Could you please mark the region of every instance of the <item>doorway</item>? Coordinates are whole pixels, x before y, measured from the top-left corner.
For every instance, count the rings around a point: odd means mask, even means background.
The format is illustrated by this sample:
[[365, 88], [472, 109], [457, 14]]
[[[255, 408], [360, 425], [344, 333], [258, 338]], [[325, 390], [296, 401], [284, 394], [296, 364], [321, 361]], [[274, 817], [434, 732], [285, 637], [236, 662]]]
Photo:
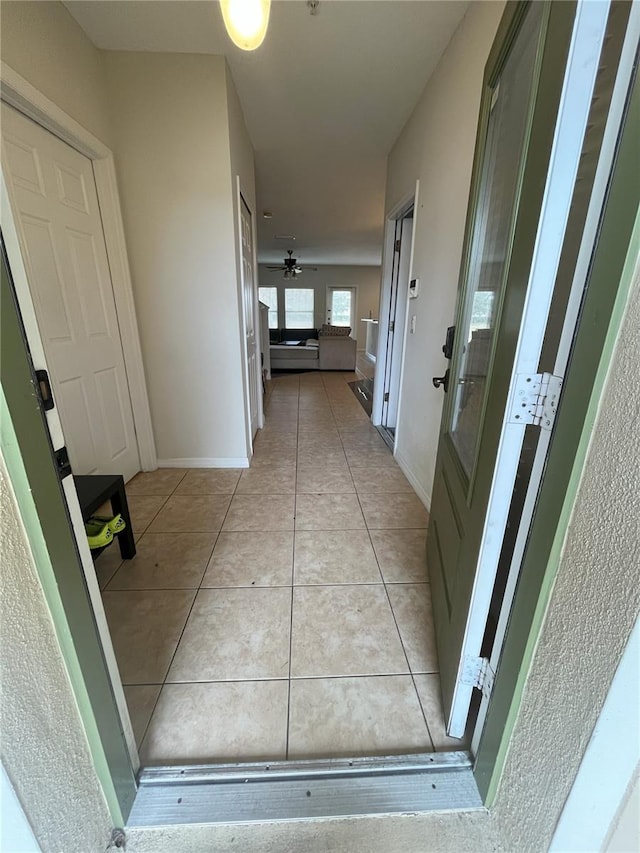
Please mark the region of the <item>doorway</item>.
[[331, 286], [327, 288], [327, 324], [343, 327], [355, 328], [356, 297], [356, 288], [352, 287], [333, 287]]
[[[286, 406], [286, 402], [285, 400], [285, 404]], [[286, 398], [286, 395], [285, 396]]]
[[244, 352], [246, 361], [247, 407], [249, 426], [249, 444], [250, 446], [262, 422], [261, 390], [262, 386], [262, 367], [259, 361], [259, 331], [256, 321], [258, 314], [258, 297], [255, 276], [254, 228], [251, 212], [243, 196], [240, 192], [240, 226], [242, 277], [244, 340]]
[[376, 359], [372, 419], [386, 444], [393, 450], [395, 446], [398, 420], [409, 296], [409, 289], [413, 244], [415, 195], [387, 220], [383, 280], [381, 297], [379, 334]]

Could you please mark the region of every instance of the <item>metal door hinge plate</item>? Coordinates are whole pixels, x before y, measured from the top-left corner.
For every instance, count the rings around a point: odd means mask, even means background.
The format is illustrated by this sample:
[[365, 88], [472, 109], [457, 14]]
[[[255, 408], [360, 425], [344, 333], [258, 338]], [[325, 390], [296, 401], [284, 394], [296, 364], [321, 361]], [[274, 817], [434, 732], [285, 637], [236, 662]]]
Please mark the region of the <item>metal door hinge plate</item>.
[[563, 378], [547, 373], [540, 374], [518, 374], [516, 378], [516, 385], [509, 419], [509, 423], [520, 424], [533, 424], [550, 431], [553, 427], [563, 381]]
[[480, 689], [485, 697], [489, 698], [493, 689], [495, 674], [488, 659], [474, 656], [465, 656], [462, 663], [461, 682], [462, 684]]

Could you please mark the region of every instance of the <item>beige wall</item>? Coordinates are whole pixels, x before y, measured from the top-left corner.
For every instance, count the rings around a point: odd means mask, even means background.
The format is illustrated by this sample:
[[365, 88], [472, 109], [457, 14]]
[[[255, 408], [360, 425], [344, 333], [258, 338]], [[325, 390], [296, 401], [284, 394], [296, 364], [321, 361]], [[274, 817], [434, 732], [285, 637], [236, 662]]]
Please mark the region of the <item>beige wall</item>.
[[[236, 249], [226, 70], [224, 57], [178, 54], [107, 52], [105, 58], [115, 157], [159, 462], [172, 460], [178, 464], [235, 464], [247, 456], [244, 421], [244, 400], [239, 327]], [[234, 152], [249, 185], [253, 178], [248, 152]]]
[[259, 284], [263, 286], [277, 286], [279, 302], [279, 325], [284, 328], [284, 286], [309, 287], [314, 289], [315, 326], [319, 328], [326, 320], [327, 286], [357, 287], [356, 308], [356, 324], [350, 335], [358, 340], [360, 349], [364, 348], [366, 333], [366, 325], [360, 321], [364, 316], [378, 318], [380, 286], [380, 266], [339, 266], [327, 265], [319, 266], [317, 271], [307, 270], [294, 282], [284, 281], [282, 272], [270, 271], [263, 264], [259, 267]]
[[185, 460], [185, 464], [236, 464], [247, 457], [244, 417], [244, 392], [240, 341], [235, 176], [240, 175], [244, 192], [255, 209], [253, 153], [233, 84], [223, 57], [197, 55], [105, 52], [96, 49], [60, 2], [2, 2], [2, 60], [114, 150], [155, 437], [159, 460]]
[[397, 451], [399, 459], [430, 502], [439, 433], [443, 394], [432, 387], [431, 377], [442, 375], [446, 366], [441, 350], [447, 327], [453, 323], [484, 66], [504, 7], [503, 2], [478, 2], [472, 4], [442, 57], [421, 98], [389, 156], [385, 209], [387, 213], [414, 191], [416, 180], [420, 179], [419, 200], [416, 211], [416, 231], [412, 276], [420, 279], [420, 296], [411, 302], [411, 314], [416, 314], [416, 333], [407, 336], [402, 399], [411, 403], [401, 409], [397, 432]]
[[1, 30], [0, 43], [1, 59], [71, 116], [80, 124], [108, 145], [112, 142], [106, 106], [104, 72], [102, 56], [61, 3], [55, 2], [24, 2], [20, 0], [3, 0], [0, 10]]

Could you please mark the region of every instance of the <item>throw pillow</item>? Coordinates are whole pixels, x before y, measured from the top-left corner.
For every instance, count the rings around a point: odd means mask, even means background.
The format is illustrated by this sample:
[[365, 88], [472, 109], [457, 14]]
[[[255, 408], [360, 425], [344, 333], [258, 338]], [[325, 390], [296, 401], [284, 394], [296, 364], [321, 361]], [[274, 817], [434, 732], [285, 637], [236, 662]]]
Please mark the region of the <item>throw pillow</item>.
[[343, 327], [335, 326], [328, 324], [323, 324], [323, 325], [319, 333], [321, 337], [322, 336], [336, 336], [334, 337], [343, 336], [349, 336], [351, 331], [351, 327]]

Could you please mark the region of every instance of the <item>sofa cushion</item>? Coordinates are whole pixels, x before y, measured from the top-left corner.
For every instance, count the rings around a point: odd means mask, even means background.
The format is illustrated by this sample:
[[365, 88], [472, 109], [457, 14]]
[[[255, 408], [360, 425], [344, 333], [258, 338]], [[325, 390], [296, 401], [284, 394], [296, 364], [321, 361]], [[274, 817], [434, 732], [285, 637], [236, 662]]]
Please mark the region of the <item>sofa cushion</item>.
[[313, 347], [278, 345], [271, 345], [270, 350], [271, 359], [278, 361], [292, 361], [307, 360], [312, 361], [318, 359], [318, 348]]
[[279, 342], [292, 341], [304, 341], [310, 338], [317, 338], [318, 334], [317, 330], [313, 328], [299, 329], [288, 329], [284, 328], [280, 330], [280, 335]]

